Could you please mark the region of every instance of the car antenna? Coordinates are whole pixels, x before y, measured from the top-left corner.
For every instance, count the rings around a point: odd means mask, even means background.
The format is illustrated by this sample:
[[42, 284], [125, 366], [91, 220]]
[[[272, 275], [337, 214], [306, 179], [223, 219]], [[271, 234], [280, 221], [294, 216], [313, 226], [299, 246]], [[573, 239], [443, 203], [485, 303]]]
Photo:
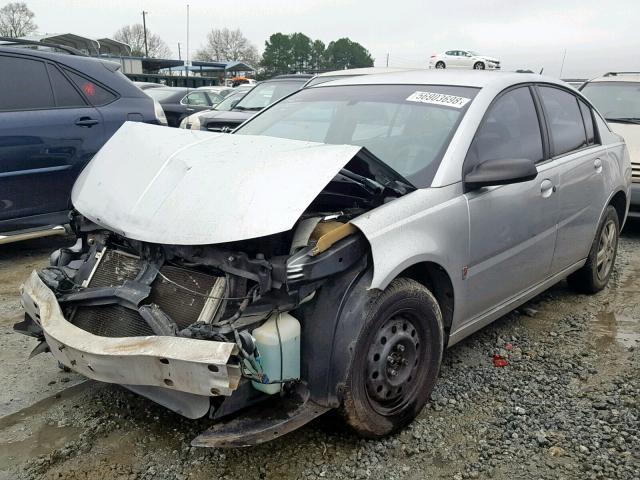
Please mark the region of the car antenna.
[[544, 67], [542, 67], [539, 74], [542, 75], [543, 71], [544, 71]]

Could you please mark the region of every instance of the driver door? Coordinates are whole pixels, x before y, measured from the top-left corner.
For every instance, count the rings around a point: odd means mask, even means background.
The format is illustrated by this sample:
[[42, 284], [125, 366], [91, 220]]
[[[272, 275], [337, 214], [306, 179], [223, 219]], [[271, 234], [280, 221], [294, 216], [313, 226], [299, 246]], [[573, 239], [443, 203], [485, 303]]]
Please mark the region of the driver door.
[[558, 179], [557, 167], [548, 158], [537, 109], [530, 87], [523, 86], [504, 91], [491, 105], [473, 140], [465, 160], [464, 173], [470, 171], [475, 165], [492, 160], [526, 158], [537, 162], [538, 175], [533, 181], [481, 188], [466, 192], [470, 221], [470, 246], [468, 267], [466, 275], [466, 301], [464, 317], [470, 322], [548, 278], [557, 235], [558, 197], [556, 190]]

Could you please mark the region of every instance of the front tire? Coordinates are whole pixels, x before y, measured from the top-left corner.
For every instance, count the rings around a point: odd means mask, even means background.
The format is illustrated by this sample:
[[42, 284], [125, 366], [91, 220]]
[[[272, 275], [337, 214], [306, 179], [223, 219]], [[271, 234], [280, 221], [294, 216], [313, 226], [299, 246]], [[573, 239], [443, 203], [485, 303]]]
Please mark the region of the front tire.
[[428, 289], [414, 280], [402, 278], [395, 280], [376, 298], [367, 305], [365, 313], [365, 326], [356, 341], [352, 363], [348, 374], [341, 411], [350, 427], [365, 438], [376, 438], [387, 435], [401, 428], [410, 422], [418, 415], [429, 398], [435, 384], [440, 366], [444, 339], [442, 315], [437, 301]]
[[476, 62], [473, 67], [473, 69], [478, 70], [484, 70], [485, 68], [485, 64], [482, 62]]
[[591, 294], [599, 292], [607, 285], [612, 272], [616, 257], [620, 227], [617, 213], [614, 207], [609, 205], [606, 210], [596, 235], [586, 262], [584, 266], [569, 276], [567, 280], [571, 287], [583, 293]]
[[435, 66], [436, 69], [445, 69], [446, 67], [444, 62], [442, 61], [438, 61]]

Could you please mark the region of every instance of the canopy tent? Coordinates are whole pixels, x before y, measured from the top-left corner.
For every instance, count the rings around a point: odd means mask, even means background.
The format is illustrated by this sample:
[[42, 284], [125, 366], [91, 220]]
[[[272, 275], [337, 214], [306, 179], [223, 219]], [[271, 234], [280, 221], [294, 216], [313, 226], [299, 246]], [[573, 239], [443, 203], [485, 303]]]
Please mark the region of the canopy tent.
[[69, 33], [63, 33], [59, 34], [44, 34], [21, 37], [26, 40], [50, 43], [71, 47], [90, 55], [99, 55], [100, 51], [100, 44], [97, 40]]

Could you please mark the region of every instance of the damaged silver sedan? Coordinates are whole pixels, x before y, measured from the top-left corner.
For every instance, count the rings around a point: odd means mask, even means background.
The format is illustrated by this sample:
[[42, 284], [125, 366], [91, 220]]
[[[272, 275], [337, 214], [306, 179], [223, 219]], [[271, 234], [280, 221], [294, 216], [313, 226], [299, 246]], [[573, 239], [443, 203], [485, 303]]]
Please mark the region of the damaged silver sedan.
[[560, 82], [535, 75], [412, 71], [338, 80], [297, 92], [256, 116], [232, 135], [180, 130], [130, 123], [121, 128], [88, 165], [74, 186], [71, 224], [78, 242], [51, 254], [51, 266], [31, 275], [22, 288], [25, 320], [14, 328], [42, 340], [36, 351], [50, 351], [60, 363], [90, 378], [122, 385], [189, 418], [211, 417], [214, 425], [192, 442], [200, 446], [238, 446], [262, 443], [295, 429], [330, 409], [340, 409], [349, 425], [365, 437], [388, 435], [410, 422], [427, 402], [436, 380], [443, 350], [567, 276], [571, 285], [590, 293], [605, 288], [612, 271], [619, 231], [628, 213], [630, 169], [627, 149], [586, 99]]

